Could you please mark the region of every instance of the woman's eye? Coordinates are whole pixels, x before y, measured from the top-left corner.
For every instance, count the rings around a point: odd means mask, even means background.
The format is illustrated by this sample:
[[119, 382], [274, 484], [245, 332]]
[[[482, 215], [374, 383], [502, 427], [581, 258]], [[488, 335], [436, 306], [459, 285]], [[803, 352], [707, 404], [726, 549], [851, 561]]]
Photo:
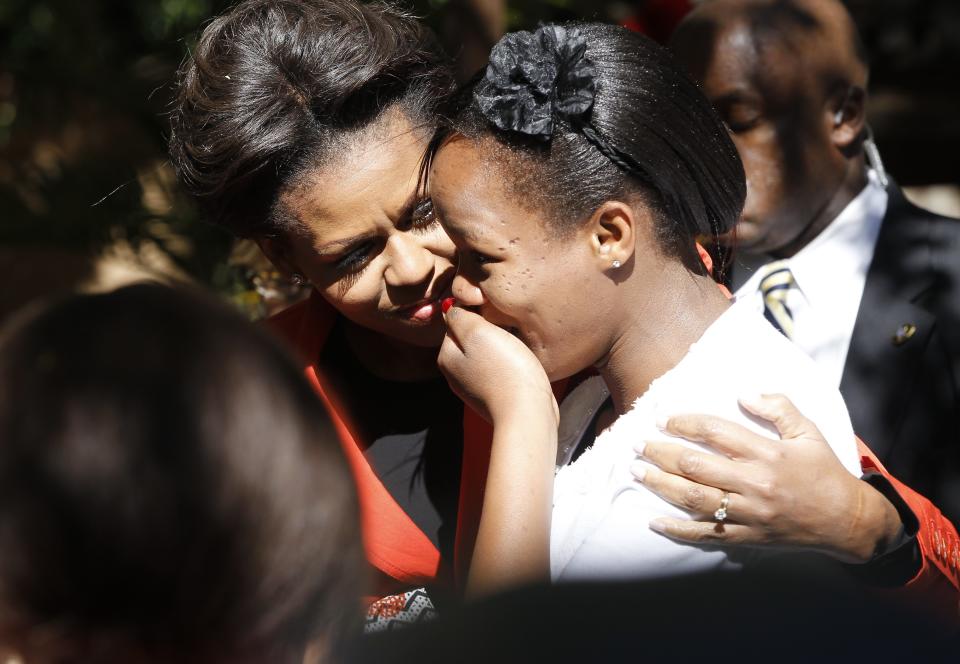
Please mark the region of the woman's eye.
[[431, 199], [425, 199], [417, 204], [412, 213], [411, 218], [412, 226], [416, 228], [424, 228], [429, 226], [436, 221], [436, 217]]
[[365, 265], [371, 255], [373, 246], [372, 243], [365, 243], [355, 248], [341, 258], [336, 262], [336, 266], [339, 270], [346, 271], [352, 271], [357, 270]]
[[470, 253], [474, 261], [479, 265], [483, 265], [488, 263], [492, 261], [492, 258], [486, 255], [475, 251]]
[[726, 123], [728, 129], [731, 133], [738, 134], [748, 131], [757, 125], [758, 119], [751, 119], [753, 120], [741, 121], [732, 121], [728, 120]]

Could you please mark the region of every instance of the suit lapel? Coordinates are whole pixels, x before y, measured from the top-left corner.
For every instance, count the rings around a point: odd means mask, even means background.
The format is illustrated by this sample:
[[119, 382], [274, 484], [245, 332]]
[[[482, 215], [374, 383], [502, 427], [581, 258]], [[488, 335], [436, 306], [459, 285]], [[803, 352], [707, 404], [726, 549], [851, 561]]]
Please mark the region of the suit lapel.
[[873, 259], [869, 269], [853, 332], [840, 387], [850, 412], [855, 430], [881, 458], [887, 457], [894, 445], [923, 351], [936, 324], [936, 317], [917, 304], [919, 297], [935, 283], [930, 264], [929, 223], [913, 212], [913, 208], [895, 185], [891, 184], [887, 212], [883, 220]]

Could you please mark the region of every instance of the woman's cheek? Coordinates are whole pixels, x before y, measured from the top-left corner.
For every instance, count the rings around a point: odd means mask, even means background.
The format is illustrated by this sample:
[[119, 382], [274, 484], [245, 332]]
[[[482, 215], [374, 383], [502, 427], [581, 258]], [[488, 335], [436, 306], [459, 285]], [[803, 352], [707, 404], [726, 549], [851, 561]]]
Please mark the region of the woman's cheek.
[[374, 278], [365, 272], [354, 278], [347, 276], [331, 283], [324, 291], [325, 298], [332, 306], [353, 319], [370, 317], [379, 311], [380, 297], [379, 279]]
[[445, 231], [440, 223], [435, 222], [430, 231], [429, 240], [431, 252], [448, 260], [452, 266], [456, 264], [456, 247]]

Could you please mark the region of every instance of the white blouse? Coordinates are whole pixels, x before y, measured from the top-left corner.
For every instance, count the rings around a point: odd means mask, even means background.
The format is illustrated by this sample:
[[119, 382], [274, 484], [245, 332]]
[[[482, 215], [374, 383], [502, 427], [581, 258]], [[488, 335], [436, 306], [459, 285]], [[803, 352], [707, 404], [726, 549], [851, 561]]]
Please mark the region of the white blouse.
[[[756, 555], [755, 551], [679, 543], [649, 529], [649, 520], [663, 515], [686, 519], [690, 515], [660, 498], [634, 479], [628, 468], [638, 459], [633, 447], [643, 441], [668, 439], [701, 450], [696, 444], [667, 436], [656, 427], [657, 418], [683, 413], [702, 413], [723, 417], [772, 438], [771, 444], [779, 444], [775, 428], [743, 412], [736, 399], [766, 393], [783, 393], [816, 424], [846, 469], [859, 478], [861, 472], [859, 457], [847, 410], [837, 389], [812, 360], [776, 330], [746, 302], [736, 302], [712, 324], [675, 367], [654, 381], [642, 396], [574, 462], [560, 469], [555, 480], [551, 540], [551, 569], [554, 580], [662, 577], [736, 567]], [[730, 519], [736, 520], [736, 499], [730, 501]]]

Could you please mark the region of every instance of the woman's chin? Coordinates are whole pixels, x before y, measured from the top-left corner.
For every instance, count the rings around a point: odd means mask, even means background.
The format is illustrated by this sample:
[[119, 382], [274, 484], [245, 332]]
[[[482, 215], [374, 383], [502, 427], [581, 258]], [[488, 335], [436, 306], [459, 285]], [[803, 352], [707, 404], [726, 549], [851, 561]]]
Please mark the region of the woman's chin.
[[393, 326], [394, 336], [398, 340], [415, 346], [427, 348], [439, 348], [443, 341], [446, 330], [442, 317], [437, 317], [427, 321], [412, 320], [399, 322]]

